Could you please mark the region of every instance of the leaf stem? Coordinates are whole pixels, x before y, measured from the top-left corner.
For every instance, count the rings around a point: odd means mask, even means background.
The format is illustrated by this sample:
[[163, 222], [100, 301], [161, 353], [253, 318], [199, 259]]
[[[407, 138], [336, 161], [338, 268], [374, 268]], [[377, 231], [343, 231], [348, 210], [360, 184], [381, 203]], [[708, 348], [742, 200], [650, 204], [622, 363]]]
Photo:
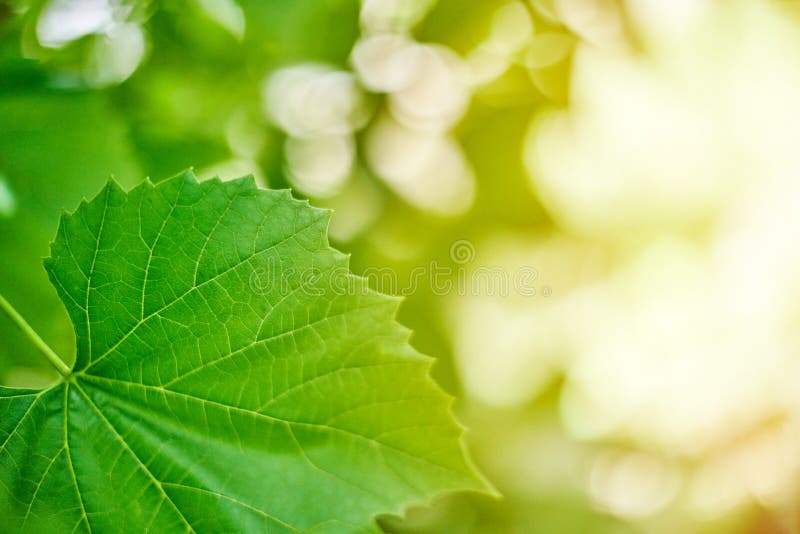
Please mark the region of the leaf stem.
[[62, 376], [67, 377], [71, 374], [71, 370], [55, 352], [51, 349], [7, 300], [0, 293], [0, 306], [20, 329], [26, 335]]

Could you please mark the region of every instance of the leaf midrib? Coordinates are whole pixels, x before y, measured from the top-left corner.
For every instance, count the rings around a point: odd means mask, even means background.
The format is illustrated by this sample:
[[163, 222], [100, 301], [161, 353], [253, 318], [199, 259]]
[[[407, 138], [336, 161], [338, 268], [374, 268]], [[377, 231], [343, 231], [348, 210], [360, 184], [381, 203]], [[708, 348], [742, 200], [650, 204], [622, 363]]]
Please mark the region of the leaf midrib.
[[427, 458], [414, 455], [406, 451], [366, 435], [328, 424], [291, 420], [237, 406], [202, 398], [188, 393], [173, 390], [162, 387], [94, 375], [85, 375], [84, 379], [89, 382], [99, 381], [123, 384], [129, 387], [136, 387], [146, 390], [151, 390], [167, 395], [172, 395], [204, 405], [209, 405], [226, 410], [231, 410], [252, 417], [264, 419], [274, 423], [289, 425], [317, 428], [347, 435], [357, 439], [362, 440], [379, 449], [385, 448], [414, 460], [426, 463], [432, 467], [463, 476], [461, 472], [446, 466], [437, 463]]
[[[215, 281], [256, 257], [270, 251], [291, 239], [296, 238], [296, 235], [312, 226], [319, 221], [315, 218], [312, 222], [296, 231], [293, 234], [286, 237], [264, 249], [258, 251], [236, 262], [235, 264], [216, 274], [212, 277], [188, 289], [183, 293], [168, 303], [141, 319], [123, 336], [100, 356], [90, 361], [86, 368], [77, 372], [81, 373], [85, 373], [89, 371], [112, 353], [140, 327], [150, 319], [164, 311], [184, 299], [187, 295], [211, 282]], [[91, 358], [91, 351], [88, 356]]]

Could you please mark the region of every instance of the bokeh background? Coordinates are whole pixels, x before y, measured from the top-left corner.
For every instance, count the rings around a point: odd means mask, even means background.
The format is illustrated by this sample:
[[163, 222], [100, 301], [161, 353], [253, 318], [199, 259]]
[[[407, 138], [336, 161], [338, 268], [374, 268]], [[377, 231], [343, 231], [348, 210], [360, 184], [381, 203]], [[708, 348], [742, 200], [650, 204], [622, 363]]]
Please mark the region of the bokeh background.
[[[437, 359], [434, 378], [456, 398], [455, 411], [468, 429], [465, 441], [476, 464], [503, 498], [458, 493], [409, 509], [405, 517], [381, 517], [382, 528], [394, 533], [791, 533], [800, 531], [800, 12], [798, 2], [771, 0], [115, 0], [2, 0], [0, 4], [0, 289], [54, 348], [68, 359], [75, 353], [71, 326], [41, 265], [61, 212], [94, 195], [111, 175], [128, 188], [148, 176], [156, 182], [191, 166], [200, 177], [255, 175], [263, 186], [285, 189], [335, 210], [330, 230], [334, 245], [351, 254], [354, 271], [389, 268], [402, 280], [418, 266], [453, 263], [451, 243], [468, 241], [475, 256], [463, 269], [535, 267], [537, 295], [440, 292], [423, 284], [406, 300], [399, 319], [415, 330], [414, 344]], [[0, 384], [43, 385], [54, 378], [24, 338], [0, 319]]]

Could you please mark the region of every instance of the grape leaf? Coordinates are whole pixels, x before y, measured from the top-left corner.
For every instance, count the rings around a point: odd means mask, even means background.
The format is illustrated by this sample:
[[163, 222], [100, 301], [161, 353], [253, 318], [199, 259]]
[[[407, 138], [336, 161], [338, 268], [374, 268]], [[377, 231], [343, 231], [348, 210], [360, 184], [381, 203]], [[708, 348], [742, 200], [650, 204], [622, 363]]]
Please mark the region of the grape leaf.
[[125, 194], [112, 180], [98, 196], [62, 218], [45, 267], [74, 324], [77, 346], [75, 367], [61, 382], [45, 390], [0, 389], [0, 514], [7, 530], [33, 532], [181, 532], [371, 532], [377, 529], [372, 517], [446, 490], [483, 488], [462, 453], [459, 428], [450, 416], [450, 400], [428, 376], [430, 360], [411, 349], [408, 331], [394, 321], [399, 300], [369, 290], [364, 280], [347, 273], [348, 257], [330, 247], [327, 240], [328, 212], [293, 199], [288, 191], [259, 190], [251, 179], [199, 182], [188, 172], [155, 186], [147, 182]]

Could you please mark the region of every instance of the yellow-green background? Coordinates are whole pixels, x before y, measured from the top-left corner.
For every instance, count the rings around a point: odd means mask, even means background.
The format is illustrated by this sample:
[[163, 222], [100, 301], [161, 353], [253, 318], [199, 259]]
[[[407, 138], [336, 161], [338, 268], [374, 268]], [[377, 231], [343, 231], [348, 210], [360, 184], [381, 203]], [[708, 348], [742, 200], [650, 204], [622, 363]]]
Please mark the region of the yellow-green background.
[[[800, 305], [800, 26], [796, 2], [772, 0], [315, 0], [196, 0], [148, 1], [0, 0], [0, 290], [59, 354], [73, 358], [73, 331], [41, 265], [61, 213], [96, 193], [111, 175], [128, 188], [148, 176], [156, 182], [191, 166], [202, 177], [254, 174], [264, 187], [285, 188], [335, 210], [331, 230], [333, 243], [351, 255], [354, 271], [389, 267], [402, 287], [412, 271], [433, 261], [468, 274], [477, 268], [537, 269], [536, 296], [434, 290], [424, 278], [402, 307], [400, 320], [413, 329], [416, 348], [437, 358], [434, 377], [454, 397], [471, 456], [503, 498], [453, 494], [380, 523], [389, 532], [495, 533], [624, 532], [797, 532], [800, 464]], [[53, 379], [44, 362], [7, 320], [0, 320], [0, 384], [37, 385]], [[453, 260], [451, 246], [464, 239], [474, 257], [465, 265]]]

